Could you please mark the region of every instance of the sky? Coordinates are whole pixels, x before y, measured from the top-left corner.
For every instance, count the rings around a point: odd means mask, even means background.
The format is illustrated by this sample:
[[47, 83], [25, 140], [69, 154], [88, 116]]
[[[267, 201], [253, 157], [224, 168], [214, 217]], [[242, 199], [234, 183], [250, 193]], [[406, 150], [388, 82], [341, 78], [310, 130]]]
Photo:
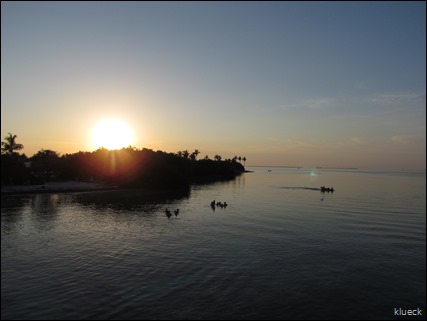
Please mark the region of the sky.
[[393, 169], [426, 170], [426, 6], [425, 2], [182, 2], [23, 2], [1, 1], [1, 138], [10, 133], [18, 135], [17, 142], [25, 145], [22, 151], [29, 157], [41, 149], [52, 149], [61, 154], [95, 150], [91, 133], [98, 122], [107, 119], [117, 119], [127, 124], [133, 134], [132, 146], [170, 152], [199, 149], [201, 157], [219, 154], [224, 158], [246, 156], [246, 166], [353, 167], [367, 169]]

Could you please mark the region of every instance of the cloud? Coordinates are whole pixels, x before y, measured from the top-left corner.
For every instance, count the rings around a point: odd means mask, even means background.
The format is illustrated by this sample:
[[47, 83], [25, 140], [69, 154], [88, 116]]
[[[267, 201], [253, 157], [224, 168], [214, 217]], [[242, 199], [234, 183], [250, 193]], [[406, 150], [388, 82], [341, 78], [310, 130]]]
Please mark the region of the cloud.
[[359, 145], [365, 145], [369, 144], [369, 141], [367, 139], [360, 137], [352, 137], [350, 140], [351, 142], [356, 144]]
[[390, 137], [390, 141], [395, 144], [403, 145], [407, 145], [412, 144], [419, 146], [424, 146], [425, 148], [425, 143], [426, 137], [422, 135], [394, 135]]
[[335, 98], [311, 98], [307, 99], [304, 99], [293, 103], [285, 104], [280, 107], [280, 109], [285, 110], [298, 109], [302, 108], [306, 108], [314, 110], [323, 110], [329, 108], [333, 106], [335, 102]]
[[404, 144], [408, 143], [408, 140], [409, 136], [405, 135], [393, 135], [395, 136], [391, 136], [390, 139], [393, 143]]
[[426, 97], [426, 93], [390, 93], [386, 94], [377, 94], [369, 98], [369, 101], [376, 104], [394, 106], [398, 105], [419, 104], [421, 103], [425, 106]]
[[304, 102], [306, 103], [303, 103], [304, 106], [311, 109], [325, 109], [331, 107], [334, 102], [334, 99], [332, 98], [320, 98], [316, 99], [309, 99]]

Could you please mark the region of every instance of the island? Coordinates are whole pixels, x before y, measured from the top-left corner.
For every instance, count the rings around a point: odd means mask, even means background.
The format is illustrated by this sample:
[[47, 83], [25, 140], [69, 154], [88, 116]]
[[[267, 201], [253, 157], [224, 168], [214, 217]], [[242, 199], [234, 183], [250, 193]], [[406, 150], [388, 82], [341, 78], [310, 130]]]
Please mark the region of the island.
[[101, 148], [91, 152], [79, 152], [60, 156], [56, 152], [49, 150], [42, 150], [30, 158], [16, 153], [1, 154], [1, 194], [60, 192], [100, 190], [106, 190], [124, 188], [141, 188], [162, 189], [185, 188], [195, 183], [207, 183], [222, 180], [230, 180], [245, 172], [245, 168], [239, 161], [240, 156], [222, 160], [221, 156], [217, 155], [212, 160], [207, 156], [202, 159], [197, 159], [198, 149], [191, 153], [186, 150], [173, 153], [152, 150], [147, 148], [139, 149], [130, 146], [119, 150], [112, 150]]

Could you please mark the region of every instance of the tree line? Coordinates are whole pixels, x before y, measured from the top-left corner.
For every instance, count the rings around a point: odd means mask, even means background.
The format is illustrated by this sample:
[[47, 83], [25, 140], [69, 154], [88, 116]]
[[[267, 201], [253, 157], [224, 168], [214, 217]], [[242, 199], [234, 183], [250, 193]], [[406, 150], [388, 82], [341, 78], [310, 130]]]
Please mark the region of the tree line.
[[62, 181], [66, 180], [99, 182], [126, 187], [177, 187], [191, 184], [192, 182], [234, 178], [238, 174], [245, 171], [241, 161], [246, 161], [246, 157], [235, 156], [231, 159], [222, 160], [221, 156], [216, 154], [213, 160], [206, 156], [198, 161], [197, 157], [201, 152], [197, 149], [192, 152], [187, 150], [170, 153], [159, 150], [155, 151], [147, 148], [139, 149], [131, 146], [117, 150], [109, 150], [105, 148], [100, 148], [92, 152], [86, 152], [80, 151], [76, 153], [61, 155], [55, 151], [42, 149], [31, 157], [18, 153], [24, 146], [16, 142], [17, 136], [10, 134], [3, 139], [1, 151], [1, 183], [6, 185], [23, 184], [42, 184], [48, 181]]

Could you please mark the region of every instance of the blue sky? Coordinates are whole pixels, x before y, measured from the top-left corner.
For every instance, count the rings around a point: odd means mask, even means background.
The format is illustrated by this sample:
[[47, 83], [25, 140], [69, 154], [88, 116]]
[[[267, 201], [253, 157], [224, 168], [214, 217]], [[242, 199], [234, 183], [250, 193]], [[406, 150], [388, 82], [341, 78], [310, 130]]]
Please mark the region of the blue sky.
[[426, 156], [425, 96], [426, 80], [426, 2], [92, 2], [1, 2], [1, 134], [14, 133], [25, 147], [23, 151], [29, 156], [43, 148], [65, 153], [92, 149], [90, 133], [97, 122], [105, 118], [118, 118], [126, 122], [134, 133], [134, 146], [171, 151], [201, 149], [201, 155], [246, 156], [248, 165], [279, 165], [425, 169]]

